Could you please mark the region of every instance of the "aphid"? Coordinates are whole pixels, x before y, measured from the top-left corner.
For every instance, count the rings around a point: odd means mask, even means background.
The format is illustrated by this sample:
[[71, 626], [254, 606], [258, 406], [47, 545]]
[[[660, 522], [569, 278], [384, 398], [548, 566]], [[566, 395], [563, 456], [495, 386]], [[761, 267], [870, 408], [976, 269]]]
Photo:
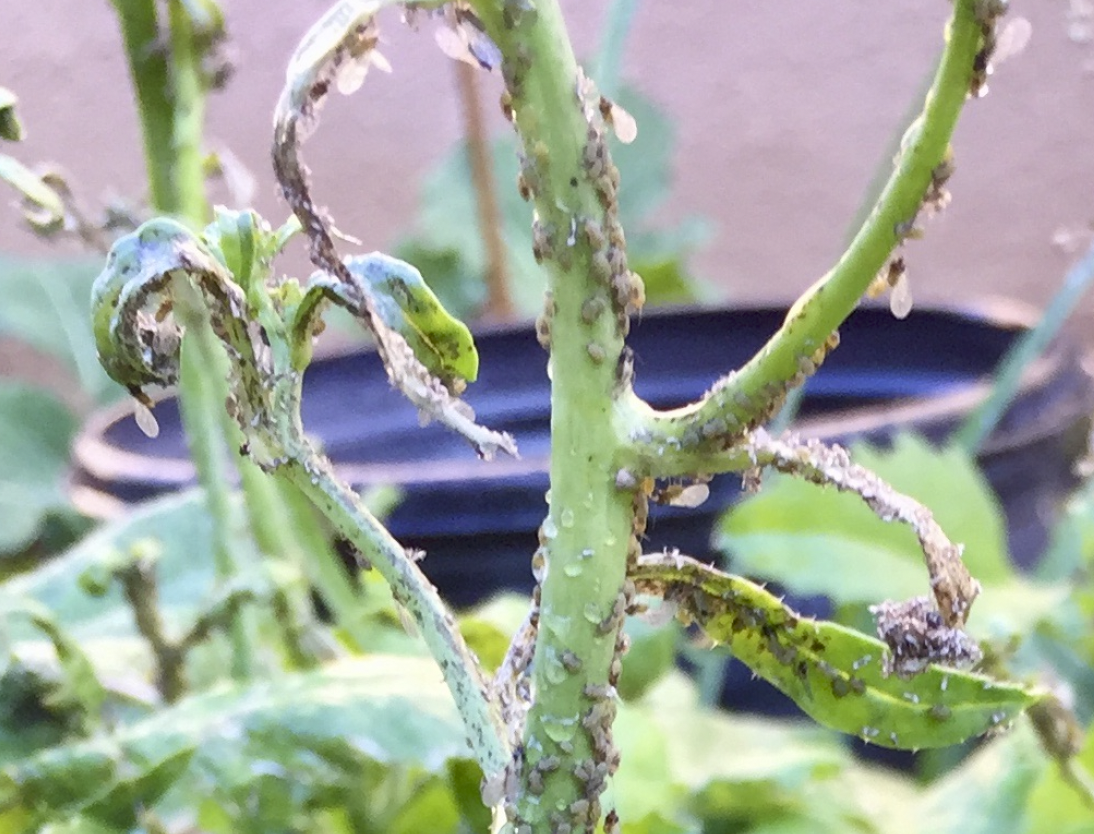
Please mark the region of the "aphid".
[[392, 69], [387, 60], [375, 49], [368, 48], [367, 50], [347, 61], [338, 69], [335, 81], [336, 89], [344, 95], [349, 95], [357, 91], [362, 85], [370, 68], [374, 67], [384, 72], [390, 73]]
[[606, 239], [600, 223], [592, 219], [586, 219], [583, 225], [586, 237], [593, 248], [596, 249], [602, 248], [606, 243]]
[[631, 144], [637, 136], [637, 124], [634, 118], [620, 106], [601, 95], [599, 102], [600, 113], [606, 124], [611, 126], [617, 138], [624, 144]]
[[606, 356], [605, 348], [600, 344], [596, 342], [589, 342], [586, 346], [586, 350], [593, 363], [598, 365], [602, 364]]
[[650, 497], [655, 503], [688, 508], [694, 508], [703, 504], [709, 497], [709, 486], [705, 483], [670, 483], [655, 490]]
[[1026, 18], [1015, 18], [1007, 22], [1002, 31], [996, 34], [996, 18], [1003, 13], [989, 8], [983, 14], [982, 33], [983, 45], [975, 57], [973, 64], [973, 76], [970, 87], [970, 94], [974, 97], [984, 97], [988, 91], [987, 79], [1000, 64], [1023, 51], [1028, 43], [1032, 33], [1032, 26]]
[[481, 27], [479, 21], [471, 15], [457, 13], [454, 25], [439, 28], [435, 34], [435, 40], [442, 52], [450, 58], [491, 71], [501, 66], [502, 60], [502, 53]]

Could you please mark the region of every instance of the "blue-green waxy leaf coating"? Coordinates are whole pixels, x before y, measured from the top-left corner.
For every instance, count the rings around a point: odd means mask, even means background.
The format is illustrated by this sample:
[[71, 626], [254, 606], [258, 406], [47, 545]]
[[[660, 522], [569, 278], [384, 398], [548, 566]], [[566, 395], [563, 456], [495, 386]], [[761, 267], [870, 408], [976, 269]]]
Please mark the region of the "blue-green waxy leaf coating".
[[933, 665], [911, 679], [885, 675], [882, 662], [887, 648], [882, 642], [840, 625], [800, 616], [762, 588], [742, 578], [724, 574], [692, 559], [669, 556], [642, 560], [634, 577], [640, 588], [653, 588], [679, 604], [714, 640], [727, 646], [737, 658], [793, 699], [803, 711], [822, 724], [884, 747], [913, 749], [949, 746], [1004, 726], [1041, 697], [1038, 692], [978, 675]]
[[402, 260], [376, 252], [363, 256], [347, 258], [344, 262], [351, 273], [364, 281], [370, 292], [376, 311], [387, 326], [399, 333], [407, 342], [417, 357], [430, 372], [446, 381], [457, 378], [472, 382], [477, 379], [479, 359], [472, 336], [466, 325], [448, 313], [416, 268]]
[[133, 232], [117, 240], [108, 255], [106, 265], [92, 287], [92, 323], [100, 361], [111, 378], [132, 390], [151, 384], [172, 384], [177, 373], [177, 328], [158, 327], [159, 317], [170, 310], [170, 282], [175, 273], [182, 273], [209, 278], [210, 287], [215, 284], [222, 295], [233, 296], [237, 307], [242, 308], [241, 293], [222, 263], [188, 228], [170, 218], [157, 218], [143, 224]]

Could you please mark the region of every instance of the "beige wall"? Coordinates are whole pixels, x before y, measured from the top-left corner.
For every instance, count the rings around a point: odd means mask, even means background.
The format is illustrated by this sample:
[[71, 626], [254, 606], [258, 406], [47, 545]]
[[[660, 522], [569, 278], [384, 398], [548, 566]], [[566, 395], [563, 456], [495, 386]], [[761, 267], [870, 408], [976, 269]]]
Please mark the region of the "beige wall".
[[[738, 298], [786, 297], [809, 284], [837, 255], [847, 224], [938, 48], [947, 4], [936, 0], [775, 4], [761, 0], [642, 3], [626, 57], [624, 74], [674, 114], [679, 132], [675, 191], [666, 215], [701, 212], [716, 220], [717, 236], [695, 261], [698, 269]], [[1033, 38], [1026, 52], [998, 69], [988, 98], [969, 104], [956, 137], [957, 171], [951, 208], [907, 254], [917, 297], [960, 297], [988, 289], [1039, 302], [1046, 298], [1070, 259], [1053, 238], [1058, 229], [1088, 226], [1094, 218], [1094, 46], [1069, 32], [1068, 2], [1015, 1], [1014, 9], [1033, 23]], [[108, 0], [0, 0], [0, 82], [19, 93], [29, 140], [15, 151], [25, 160], [61, 161], [85, 195], [141, 192], [143, 177], [137, 130], [113, 15]], [[452, 70], [427, 32], [412, 34], [390, 14], [383, 32], [394, 75], [372, 77], [359, 95], [331, 102], [311, 153], [318, 193], [330, 206], [340, 226], [376, 248], [386, 245], [412, 216], [418, 176], [459, 134]], [[211, 104], [209, 137], [227, 144], [259, 176], [258, 209], [269, 216], [281, 216], [266, 161], [272, 108], [294, 43], [325, 3], [225, 0], [239, 70], [227, 91]], [[563, 2], [579, 53], [590, 54], [607, 2]], [[6, 211], [0, 215], [0, 251], [41, 252]]]

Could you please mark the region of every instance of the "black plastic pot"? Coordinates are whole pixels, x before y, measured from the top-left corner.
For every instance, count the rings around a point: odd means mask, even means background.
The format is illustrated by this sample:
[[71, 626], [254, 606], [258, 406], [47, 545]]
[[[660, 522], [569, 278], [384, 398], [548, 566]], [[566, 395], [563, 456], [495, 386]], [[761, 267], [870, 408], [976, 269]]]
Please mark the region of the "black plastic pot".
[[[345, 478], [358, 487], [398, 483], [406, 496], [387, 521], [397, 539], [429, 554], [422, 566], [451, 603], [465, 607], [502, 590], [531, 591], [530, 557], [545, 509], [549, 439], [549, 392], [545, 355], [527, 326], [494, 329], [477, 336], [482, 374], [466, 395], [483, 424], [515, 434], [523, 457], [482, 463], [463, 440], [438, 426], [420, 428], [415, 409], [390, 387], [375, 353], [361, 352], [320, 359], [306, 373], [304, 426], [321, 441]], [[897, 322], [885, 308], [860, 308], [841, 329], [841, 346], [808, 383], [796, 429], [803, 434], [841, 442], [863, 436], [880, 442], [905, 428], [941, 441], [986, 394], [992, 370], [1015, 337], [1036, 317], [1027, 307], [996, 302], [973, 310], [917, 309], [907, 321]], [[980, 463], [1005, 508], [1011, 552], [1026, 566], [1043, 550], [1053, 510], [1072, 485], [1071, 463], [1085, 445], [1087, 415], [1094, 409], [1091, 383], [1080, 367], [1078, 345], [1062, 338], [1025, 374], [1019, 395], [980, 454]], [[772, 307], [729, 310], [689, 310], [647, 315], [635, 324], [630, 342], [636, 354], [636, 391], [656, 406], [672, 407], [696, 398], [722, 373], [743, 363], [779, 326], [786, 311]], [[143, 500], [193, 482], [175, 400], [167, 399], [155, 408], [161, 431], [157, 440], [143, 436], [124, 405], [93, 416], [75, 445], [74, 495], [88, 511]], [[726, 475], [711, 483], [711, 498], [698, 509], [653, 507], [647, 549], [670, 547], [711, 560], [710, 533], [717, 516], [740, 495], [739, 479]], [[782, 713], [794, 711], [789, 701], [762, 682], [751, 682], [743, 665], [731, 664], [725, 680], [724, 701], [738, 709]], [[810, 613], [823, 613], [808, 601], [797, 601]]]
[[[466, 395], [483, 424], [515, 434], [523, 457], [481, 463], [462, 439], [436, 425], [420, 429], [415, 409], [390, 387], [374, 352], [359, 352], [319, 360], [307, 371], [303, 422], [354, 486], [396, 482], [406, 495], [387, 523], [398, 540], [428, 552], [424, 567], [449, 601], [466, 606], [502, 589], [531, 590], [529, 559], [545, 509], [549, 436], [549, 384], [545, 372], [546, 356], [526, 327], [505, 327], [478, 335], [482, 374]], [[997, 303], [974, 310], [917, 310], [903, 323], [881, 308], [860, 308], [841, 329], [841, 346], [809, 382], [796, 429], [805, 434], [838, 441], [864, 436], [879, 440], [910, 427], [937, 441], [943, 439], [987, 392], [987, 377], [1016, 335], [1034, 318], [1028, 309], [1009, 303]], [[1071, 485], [1070, 466], [1084, 439], [1084, 418], [1091, 412], [1091, 385], [1079, 366], [1077, 346], [1061, 339], [1027, 373], [1017, 399], [981, 454], [981, 462], [1006, 511], [1012, 551], [1023, 564], [1036, 557], [1045, 543], [1047, 514]], [[678, 406], [700, 395], [718, 375], [744, 362], [778, 327], [786, 311], [772, 307], [728, 310], [688, 310], [646, 315], [633, 328], [638, 393], [657, 406]], [[174, 399], [156, 406], [161, 435], [151, 440], [139, 431], [124, 406], [96, 414], [88, 423], [75, 445], [75, 494], [85, 509], [136, 502], [193, 482]], [[717, 515], [740, 495], [739, 480], [729, 475], [713, 481], [710, 500], [699, 509], [653, 508], [648, 548], [674, 546], [700, 557], [710, 557], [709, 534]]]

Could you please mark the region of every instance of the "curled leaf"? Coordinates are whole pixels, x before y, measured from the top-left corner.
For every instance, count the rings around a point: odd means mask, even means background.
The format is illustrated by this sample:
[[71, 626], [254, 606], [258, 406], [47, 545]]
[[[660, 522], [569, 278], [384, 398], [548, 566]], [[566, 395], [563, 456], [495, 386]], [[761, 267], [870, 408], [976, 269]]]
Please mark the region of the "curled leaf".
[[181, 327], [172, 314], [172, 282], [178, 274], [194, 277], [206, 292], [224, 302], [228, 308], [219, 320], [224, 322], [234, 310], [238, 315], [243, 309], [242, 293], [218, 258], [188, 229], [171, 219], [159, 218], [143, 223], [138, 229], [115, 242], [108, 256], [106, 264], [92, 287], [92, 322], [100, 362], [111, 377], [137, 395], [144, 385], [171, 385], [177, 380]]
[[[310, 173], [301, 156], [301, 145], [316, 126], [318, 111], [332, 85], [336, 86], [344, 71], [350, 71], [356, 81], [360, 67], [375, 63], [374, 51], [378, 38], [374, 17], [381, 8], [394, 4], [394, 0], [343, 0], [330, 9], [304, 37], [289, 64], [286, 83], [276, 109], [273, 162], [282, 193], [310, 240], [310, 257], [314, 265], [329, 276], [330, 283], [316, 290], [320, 296], [355, 301], [357, 315], [372, 331], [381, 358], [392, 382], [419, 408], [425, 418], [437, 420], [467, 438], [482, 457], [491, 457], [499, 450], [516, 456], [516, 444], [509, 435], [490, 431], [476, 424], [470, 407], [456, 397], [463, 380], [477, 376], [477, 357], [469, 348], [469, 332], [452, 326], [455, 321], [437, 303], [408, 314], [403, 305], [396, 304], [401, 314], [388, 306], [392, 295], [377, 294], [367, 274], [356, 274], [338, 254], [333, 225], [310, 194]], [[307, 317], [298, 316], [293, 332], [309, 332], [306, 323], [317, 305], [304, 301]], [[421, 283], [405, 300], [418, 307], [425, 297]], [[308, 351], [295, 343], [294, 358], [302, 358]], [[391, 277], [379, 273], [381, 284]], [[397, 268], [405, 277], [408, 266]]]
[[1004, 727], [1024, 709], [1041, 700], [1041, 693], [994, 679], [931, 664], [910, 680], [886, 674], [886, 645], [880, 641], [834, 623], [802, 617], [759, 586], [678, 554], [659, 554], [642, 557], [632, 575], [640, 591], [658, 594], [678, 605], [681, 612], [701, 626], [713, 640], [724, 644], [757, 674], [791, 697], [807, 714], [820, 723], [886, 748], [911, 749], [947, 746]]
[[401, 335], [428, 370], [448, 383], [456, 378], [474, 382], [478, 374], [478, 355], [471, 333], [465, 324], [449, 314], [423, 279], [419, 271], [405, 261], [376, 252], [367, 255], [345, 259], [351, 273], [365, 281], [372, 291], [375, 308], [387, 326]]

